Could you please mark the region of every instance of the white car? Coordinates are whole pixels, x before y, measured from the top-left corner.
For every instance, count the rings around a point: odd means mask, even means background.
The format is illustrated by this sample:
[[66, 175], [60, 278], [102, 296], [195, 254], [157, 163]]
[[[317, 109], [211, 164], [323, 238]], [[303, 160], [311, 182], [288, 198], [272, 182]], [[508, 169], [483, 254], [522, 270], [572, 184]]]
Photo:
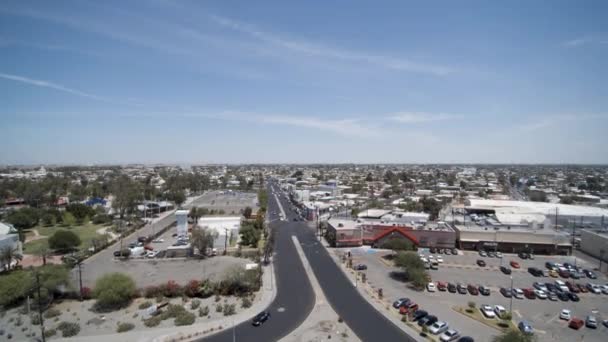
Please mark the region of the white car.
[[481, 312], [488, 318], [495, 318], [496, 316], [491, 306], [485, 304], [480, 307]]
[[439, 255], [436, 259], [437, 262], [439, 263], [443, 263], [444, 261], [442, 257], [440, 256]]
[[512, 292], [513, 297], [517, 298], [518, 299], [522, 299], [524, 298], [524, 294], [522, 290], [518, 288], [514, 288]]
[[601, 285], [599, 286], [602, 292], [602, 293], [607, 294], [608, 294], [608, 285]]
[[460, 337], [460, 336], [459, 332], [453, 329], [449, 329], [443, 333], [440, 337], [440, 341], [445, 342], [453, 341]]
[[441, 321], [436, 321], [429, 329], [429, 330], [432, 334], [436, 335], [440, 334], [444, 332], [449, 328], [448, 323]]
[[495, 254], [497, 258], [502, 258], [503, 256], [501, 252], [496, 252]]
[[503, 306], [499, 305], [495, 305], [494, 307], [494, 311], [498, 317], [503, 317], [503, 315], [507, 313], [506, 309]]
[[146, 255], [146, 257], [151, 258], [157, 257], [156, 256], [158, 253], [158, 251], [149, 251]]
[[421, 261], [424, 263], [428, 263], [428, 261], [425, 257], [421, 257]]
[[547, 299], [547, 295], [545, 291], [536, 289], [538, 290], [534, 290], [535, 295], [540, 299]]
[[430, 292], [434, 292], [436, 291], [436, 287], [434, 283], [431, 282], [427, 284], [427, 290]]
[[599, 285], [595, 284], [591, 284], [591, 288], [590, 286], [589, 291], [596, 294], [600, 294], [602, 291]]
[[562, 309], [560, 313], [559, 318], [565, 320], [569, 321], [571, 318], [571, 311], [567, 309]]
[[162, 239], [156, 239], [151, 242], [155, 243], [163, 243], [164, 241], [164, 239], [160, 238]]

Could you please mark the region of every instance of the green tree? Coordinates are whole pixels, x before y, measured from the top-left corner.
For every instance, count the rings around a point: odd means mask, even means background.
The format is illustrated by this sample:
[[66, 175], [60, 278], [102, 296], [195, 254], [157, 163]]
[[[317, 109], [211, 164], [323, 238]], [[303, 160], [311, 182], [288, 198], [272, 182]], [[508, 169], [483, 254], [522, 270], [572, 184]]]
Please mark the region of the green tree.
[[65, 252], [73, 250], [81, 244], [81, 241], [78, 235], [73, 232], [66, 230], [58, 230], [48, 239], [48, 243], [50, 248], [58, 251]]
[[251, 217], [252, 213], [252, 208], [250, 207], [246, 207], [243, 211], [243, 216], [247, 219], [249, 219]]
[[399, 252], [395, 258], [395, 264], [397, 267], [401, 267], [407, 270], [414, 269], [424, 269], [424, 264], [418, 255], [414, 252]]
[[135, 294], [136, 288], [134, 281], [127, 275], [120, 273], [109, 273], [97, 279], [93, 293], [93, 295], [96, 300], [95, 308], [99, 310], [109, 310], [118, 309], [127, 306], [130, 302]]
[[412, 242], [403, 238], [394, 238], [386, 241], [380, 245], [380, 248], [386, 249], [390, 249], [394, 252], [410, 250], [413, 250], [414, 246]]
[[17, 229], [19, 233], [19, 238], [21, 242], [25, 242], [25, 230], [33, 227], [37, 225], [39, 220], [39, 215], [37, 209], [29, 208], [23, 208], [18, 210], [10, 212], [7, 217], [7, 221], [13, 225]]
[[71, 213], [79, 223], [82, 223], [86, 217], [91, 217], [95, 215], [95, 210], [90, 207], [84, 204], [78, 203], [75, 203], [71, 204], [66, 207], [66, 211]]
[[212, 231], [207, 229], [195, 228], [192, 232], [192, 236], [191, 241], [193, 247], [199, 250], [200, 255], [207, 256], [207, 249], [213, 247], [213, 244], [218, 235], [217, 231]]
[[492, 342], [532, 342], [537, 341], [536, 335], [525, 334], [518, 330], [508, 329], [501, 334], [493, 337]]
[[240, 231], [241, 239], [241, 245], [247, 245], [253, 247], [257, 247], [258, 241], [260, 240], [261, 236], [261, 230], [256, 229], [253, 225], [249, 224], [245, 224], [241, 227]]
[[131, 211], [135, 208], [136, 204], [142, 197], [142, 193], [139, 188], [139, 186], [126, 175], [123, 175], [114, 180], [112, 187], [112, 193], [114, 196], [112, 203], [113, 208], [119, 213], [121, 219], [124, 218], [125, 214]]

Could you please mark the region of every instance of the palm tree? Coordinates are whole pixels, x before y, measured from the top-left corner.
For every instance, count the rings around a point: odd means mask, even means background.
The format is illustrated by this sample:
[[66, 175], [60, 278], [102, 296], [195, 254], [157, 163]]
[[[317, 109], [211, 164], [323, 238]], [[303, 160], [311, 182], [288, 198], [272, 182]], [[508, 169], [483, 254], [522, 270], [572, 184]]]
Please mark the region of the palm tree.
[[18, 253], [18, 249], [14, 246], [3, 246], [0, 250], [0, 258], [1, 266], [7, 270], [10, 270], [12, 261], [14, 260], [18, 261], [22, 259], [22, 256]]

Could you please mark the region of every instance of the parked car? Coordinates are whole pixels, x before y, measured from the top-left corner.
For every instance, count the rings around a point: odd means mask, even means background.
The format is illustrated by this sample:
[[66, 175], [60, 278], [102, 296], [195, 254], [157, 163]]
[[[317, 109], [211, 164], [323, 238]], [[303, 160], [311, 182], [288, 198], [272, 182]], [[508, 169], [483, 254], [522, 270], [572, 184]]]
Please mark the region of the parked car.
[[413, 317], [413, 321], [416, 321], [428, 315], [428, 312], [423, 310], [418, 310], [414, 312]]
[[567, 294], [570, 300], [574, 302], [576, 302], [580, 301], [580, 299], [578, 295], [574, 293], [570, 292], [567, 293]]
[[520, 264], [519, 263], [515, 261], [511, 261], [510, 264], [512, 268], [520, 269], [518, 268], [520, 268]]
[[[452, 254], [454, 255], [458, 255], [458, 250], [456, 248], [452, 248], [451, 251]], [[448, 250], [447, 248], [446, 250]]]
[[488, 251], [487, 254], [488, 257], [492, 258], [496, 257], [496, 256], [495, 252], [491, 251]]
[[519, 330], [525, 334], [533, 334], [534, 330], [532, 326], [529, 322], [524, 320], [525, 321], [520, 321], [518, 325]]
[[482, 259], [478, 259], [476, 262], [478, 266], [483, 267], [487, 266], [486, 265], [485, 261], [481, 260]]
[[483, 286], [479, 286], [478, 289], [481, 294], [485, 296], [489, 296], [490, 294], [490, 289], [487, 287]]
[[580, 290], [577, 285], [569, 281], [568, 282], [567, 280], [566, 285], [570, 292], [579, 293], [580, 291]]
[[255, 316], [252, 321], [252, 325], [255, 326], [259, 326], [269, 319], [270, 317], [270, 312], [266, 311], [263, 311]]
[[442, 263], [444, 262], [444, 258], [443, 260], [442, 256], [437, 256], [436, 258], [436, 262], [438, 263]]
[[437, 321], [430, 326], [429, 330], [432, 334], [437, 335], [441, 334], [446, 331], [449, 327], [448, 323], [447, 323], [443, 321]]
[[586, 327], [596, 329], [597, 327], [597, 320], [595, 316], [589, 315], [588, 315], [585, 320], [585, 325]]
[[401, 298], [393, 302], [393, 307], [398, 309], [399, 308], [404, 305], [407, 305], [411, 303], [411, 300], [408, 298]]
[[474, 342], [474, 339], [472, 337], [466, 336], [465, 337], [461, 337], [458, 341], [459, 342]]
[[536, 295], [533, 289], [527, 288], [529, 289], [523, 289], [524, 296], [528, 299], [535, 299], [536, 297]]
[[529, 257], [529, 255], [528, 254], [524, 252], [520, 252], [519, 254], [518, 252], [518, 256], [522, 259], [528, 259]]
[[501, 266], [500, 269], [501, 272], [507, 275], [510, 275], [512, 272], [511, 268], [510, 268], [506, 266]]
[[514, 288], [512, 291], [513, 297], [518, 299], [522, 299], [524, 298], [524, 294], [523, 290], [522, 290], [518, 288]]
[[548, 292], [548, 290], [545, 284], [543, 283], [538, 282], [534, 282], [533, 285], [534, 288], [538, 290], [542, 290], [543, 291]]
[[559, 272], [558, 273], [560, 277], [565, 278], [569, 278], [570, 276], [570, 272], [567, 270], [559, 270]]
[[558, 292], [556, 292], [557, 297], [562, 301], [564, 301], [565, 302], [570, 300], [570, 299], [567, 293], [560, 291]]
[[440, 337], [440, 341], [445, 342], [453, 341], [457, 339], [460, 335], [459, 332], [453, 329], [449, 329], [443, 333]]
[[497, 258], [501, 258], [503, 257], [502, 253], [497, 251], [496, 253], [495, 251], [495, 255]]
[[484, 304], [485, 305], [481, 305], [480, 310], [487, 318], [495, 318], [496, 316], [495, 312], [494, 311], [490, 305]]
[[582, 319], [576, 318], [572, 318], [570, 321], [568, 326], [573, 329], [578, 330], [582, 327], [583, 327], [585, 323], [584, 322]]
[[552, 269], [552, 270], [549, 271], [549, 276], [555, 278], [557, 278], [559, 276], [557, 271]]
[[415, 302], [410, 302], [410, 303], [406, 305], [402, 305], [399, 309], [399, 313], [403, 315], [408, 314], [415, 313], [419, 308], [418, 304], [414, 303]]
[[569, 321], [571, 318], [571, 311], [567, 309], [562, 309], [559, 315], [559, 318], [563, 320]]
[[534, 293], [537, 298], [542, 299], [547, 299], [547, 295], [545, 291], [540, 290], [536, 289], [538, 290], [534, 290]]
[[593, 279], [597, 279], [597, 277], [595, 273], [589, 270], [585, 270], [587, 269], [583, 270], [583, 272], [586, 276], [588, 278]]
[[470, 283], [467, 287], [468, 292], [472, 295], [478, 295], [479, 293], [477, 287], [471, 284]]
[[437, 289], [442, 292], [447, 290], [447, 283], [439, 281], [438, 283], [437, 281]]
[[463, 285], [459, 283], [457, 285], [457, 289], [458, 293], [462, 294], [466, 294], [467, 292], [467, 288]]
[[603, 320], [602, 323], [607, 329], [608, 327], [608, 318], [607, 320]]
[[429, 326], [435, 323], [438, 319], [436, 316], [432, 315], [428, 315], [418, 320], [418, 325], [421, 326]]
[[529, 267], [528, 270], [529, 273], [534, 276], [537, 277], [543, 276], [543, 271], [535, 267]]
[[500, 318], [502, 318], [507, 312], [507, 311], [503, 306], [499, 305], [495, 305], [494, 307], [494, 311], [496, 315]]
[[549, 292], [548, 294], [547, 292], [547, 298], [551, 301], [557, 301], [558, 299], [557, 295], [553, 292]]
[[510, 288], [506, 288], [502, 287], [501, 289], [500, 287], [500, 292], [504, 297], [508, 298], [512, 297], [512, 290]]
[[587, 285], [587, 289], [592, 293], [599, 294], [601, 293], [601, 290], [599, 286], [595, 284], [588, 283]]
[[153, 258], [157, 256], [158, 252], [159, 251], [149, 251], [146, 255], [146, 257], [151, 258]]
[[455, 284], [451, 283], [448, 283], [447, 286], [448, 292], [452, 293], [456, 293], [457, 292], [457, 288]]
[[581, 293], [588, 293], [589, 290], [582, 284], [576, 284], [579, 289]]
[[479, 255], [482, 257], [487, 257], [487, 253], [483, 250], [480, 250], [482, 251], [479, 251]]
[[428, 292], [434, 292], [436, 291], [436, 287], [434, 283], [430, 282], [427, 284], [427, 288]]
[[357, 264], [356, 266], [355, 264], [354, 270], [360, 271], [365, 270], [367, 270], [367, 266], [364, 264]]

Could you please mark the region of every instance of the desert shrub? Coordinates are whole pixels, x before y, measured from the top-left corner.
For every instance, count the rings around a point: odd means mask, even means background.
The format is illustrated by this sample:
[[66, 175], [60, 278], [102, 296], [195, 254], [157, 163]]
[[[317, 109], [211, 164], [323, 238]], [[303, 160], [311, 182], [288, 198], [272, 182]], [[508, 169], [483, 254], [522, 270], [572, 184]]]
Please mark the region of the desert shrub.
[[191, 305], [191, 309], [194, 310], [198, 309], [201, 303], [201, 301], [197, 299], [193, 299], [195, 300], [192, 300]]
[[39, 314], [35, 313], [30, 316], [31, 324], [34, 325], [40, 325], [40, 323], [41, 323]]
[[160, 288], [156, 286], [147, 286], [146, 288], [145, 286], [143, 293], [145, 298], [154, 298], [163, 293], [160, 292], [162, 292]]
[[152, 306], [154, 304], [150, 301], [146, 301], [139, 304], [141, 305], [138, 306], [140, 310], [146, 309]]
[[235, 304], [224, 304], [224, 306], [223, 310], [224, 316], [227, 316], [234, 315], [236, 312]]
[[23, 324], [23, 320], [20, 314], [15, 321], [14, 325], [17, 327], [21, 326]]
[[185, 311], [178, 314], [174, 322], [176, 326], [180, 326], [191, 325], [194, 323], [195, 319], [195, 315], [192, 313]]
[[208, 306], [204, 306], [206, 307], [199, 308], [199, 317], [204, 317], [209, 315], [209, 308]]
[[189, 297], [196, 297], [200, 295], [201, 282], [197, 280], [192, 280], [188, 282], [188, 283], [184, 288], [184, 294]]
[[135, 327], [134, 324], [130, 323], [119, 323], [117, 327], [117, 333], [120, 333], [132, 330]]
[[101, 310], [105, 310], [121, 308], [129, 304], [133, 297], [136, 289], [134, 281], [127, 275], [119, 273], [111, 273], [103, 276], [97, 280], [94, 292], [94, 297], [98, 300], [95, 304], [96, 309]]
[[172, 280], [170, 280], [164, 285], [163, 286], [163, 295], [170, 298], [179, 296], [182, 292], [182, 289], [179, 284]]
[[241, 307], [243, 308], [247, 308], [251, 307], [252, 303], [250, 299], [247, 297], [243, 297], [241, 303]]
[[223, 307], [222, 304], [217, 304], [216, 307], [216, 312], [221, 312], [223, 311]]
[[80, 326], [78, 323], [62, 321], [57, 327], [57, 330], [60, 330], [62, 333], [62, 337], [69, 337], [76, 336], [80, 331]]
[[56, 330], [54, 329], [46, 329], [44, 333], [45, 337], [51, 337], [56, 335]]
[[158, 326], [161, 322], [162, 320], [159, 314], [158, 316], [154, 316], [144, 320], [144, 325], [147, 327], [154, 327]]
[[178, 316], [180, 314], [186, 311], [186, 310], [183, 306], [179, 305], [169, 304], [166, 308], [160, 315], [161, 319], [164, 320], [170, 318], [174, 318]]
[[216, 301], [214, 302], [219, 302], [221, 299], [220, 295], [216, 295], [214, 299]]

